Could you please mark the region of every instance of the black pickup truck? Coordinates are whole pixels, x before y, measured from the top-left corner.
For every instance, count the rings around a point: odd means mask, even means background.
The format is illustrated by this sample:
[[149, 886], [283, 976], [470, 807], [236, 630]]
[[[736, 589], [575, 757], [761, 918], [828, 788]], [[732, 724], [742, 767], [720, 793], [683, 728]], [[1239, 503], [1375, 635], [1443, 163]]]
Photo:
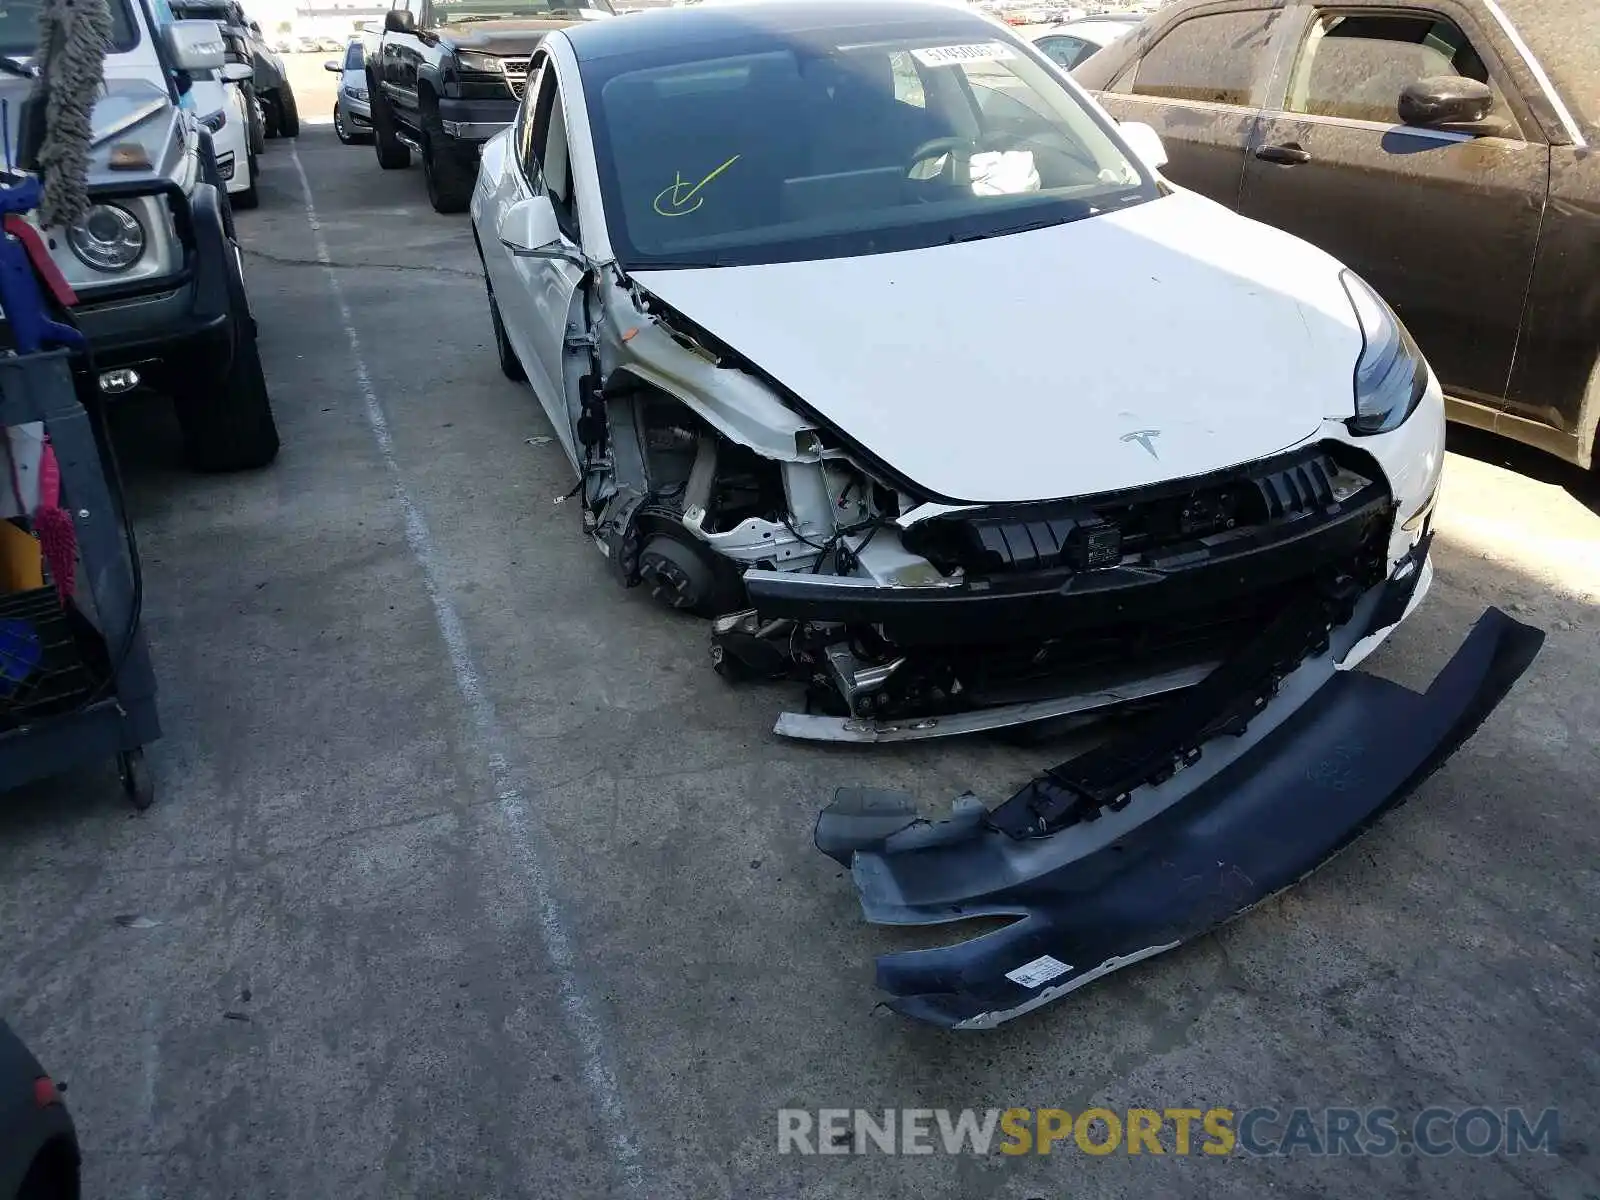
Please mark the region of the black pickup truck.
[[421, 157], [430, 203], [440, 213], [464, 212], [470, 202], [481, 144], [515, 120], [531, 55], [547, 32], [587, 20], [613, 17], [610, 0], [394, 0], [379, 33], [368, 33], [364, 46], [377, 161], [384, 170], [408, 168], [413, 150]]

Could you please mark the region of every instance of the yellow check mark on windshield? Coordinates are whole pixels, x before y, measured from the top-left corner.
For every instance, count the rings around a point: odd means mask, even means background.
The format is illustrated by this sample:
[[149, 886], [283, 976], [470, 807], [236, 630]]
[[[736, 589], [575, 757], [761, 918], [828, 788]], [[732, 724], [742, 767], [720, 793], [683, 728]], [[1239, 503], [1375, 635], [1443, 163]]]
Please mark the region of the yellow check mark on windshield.
[[680, 172], [676, 173], [675, 182], [657, 194], [654, 199], [654, 211], [665, 217], [683, 216], [698, 210], [704, 203], [705, 197], [700, 193], [710, 182], [730, 167], [741, 156], [736, 154], [718, 166], [697, 183], [691, 184], [683, 180]]

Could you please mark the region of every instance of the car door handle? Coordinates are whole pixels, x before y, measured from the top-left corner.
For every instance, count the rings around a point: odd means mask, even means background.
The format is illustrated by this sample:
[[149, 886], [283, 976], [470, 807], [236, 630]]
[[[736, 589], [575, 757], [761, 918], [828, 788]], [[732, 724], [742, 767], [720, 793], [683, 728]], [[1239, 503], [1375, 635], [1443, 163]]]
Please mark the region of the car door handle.
[[1298, 144], [1292, 142], [1279, 145], [1262, 145], [1255, 150], [1254, 155], [1258, 160], [1284, 165], [1301, 165], [1311, 161], [1312, 155]]

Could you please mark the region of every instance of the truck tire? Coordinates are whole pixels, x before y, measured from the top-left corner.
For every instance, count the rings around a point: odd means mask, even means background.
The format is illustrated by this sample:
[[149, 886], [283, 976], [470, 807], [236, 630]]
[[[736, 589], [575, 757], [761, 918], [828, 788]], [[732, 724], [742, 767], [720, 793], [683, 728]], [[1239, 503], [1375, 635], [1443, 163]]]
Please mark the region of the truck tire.
[[230, 267], [228, 286], [235, 341], [227, 372], [222, 376], [190, 374], [174, 385], [174, 402], [189, 464], [194, 470], [217, 473], [246, 470], [267, 466], [277, 455], [280, 444], [243, 282], [236, 269]]
[[247, 85], [242, 89], [248, 121], [248, 141], [251, 152], [258, 155], [265, 152], [266, 133], [265, 128], [265, 116], [260, 98], [253, 88]]
[[293, 138], [298, 136], [300, 123], [296, 101], [289, 85], [287, 81], [277, 90], [276, 97], [277, 132], [280, 137]]
[[411, 156], [409, 148], [398, 139], [393, 112], [374, 79], [368, 74], [368, 82], [375, 154], [380, 167], [385, 170], [403, 169], [410, 166]]
[[423, 169], [428, 198], [435, 211], [444, 214], [458, 213], [466, 210], [469, 206], [476, 179], [475, 149], [461, 147], [456, 140], [445, 133], [436, 109], [424, 109]]

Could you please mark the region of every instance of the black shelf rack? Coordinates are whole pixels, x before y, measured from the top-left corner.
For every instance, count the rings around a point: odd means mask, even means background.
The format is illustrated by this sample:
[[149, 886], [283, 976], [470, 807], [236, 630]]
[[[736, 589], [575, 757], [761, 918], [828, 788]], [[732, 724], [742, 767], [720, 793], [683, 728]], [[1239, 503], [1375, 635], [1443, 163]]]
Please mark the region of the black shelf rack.
[[139, 618], [133, 558], [126, 541], [121, 495], [114, 492], [90, 415], [78, 397], [68, 350], [0, 357], [0, 428], [42, 421], [60, 467], [62, 503], [75, 525], [81, 581], [92, 600], [92, 619], [73, 601], [61, 602], [53, 586], [0, 596], [0, 618], [24, 621], [36, 643], [26, 665], [0, 663], [0, 790], [81, 766], [95, 757], [115, 757], [125, 789], [137, 807], [147, 807], [154, 794], [142, 747], [160, 737], [155, 681]]

